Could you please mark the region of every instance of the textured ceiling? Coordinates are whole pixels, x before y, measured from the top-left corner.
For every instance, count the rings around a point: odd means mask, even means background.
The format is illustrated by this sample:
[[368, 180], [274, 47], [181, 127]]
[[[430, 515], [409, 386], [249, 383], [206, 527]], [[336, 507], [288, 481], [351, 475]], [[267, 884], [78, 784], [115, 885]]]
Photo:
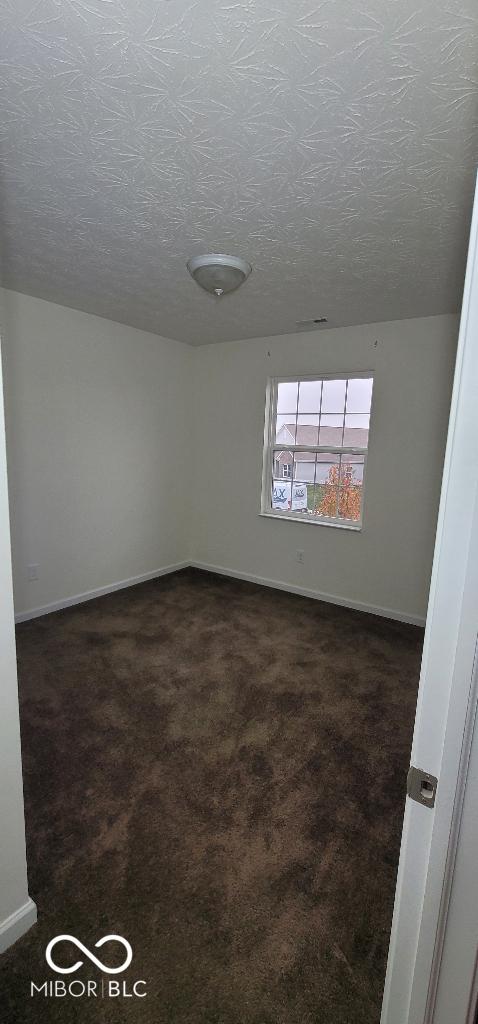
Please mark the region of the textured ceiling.
[[[9, 287], [194, 344], [295, 331], [296, 321], [325, 314], [334, 326], [456, 311], [459, 306], [477, 150], [478, 60], [478, 0], [222, 0], [0, 0], [1, 74], [1, 210], [4, 283]], [[185, 270], [187, 258], [205, 251], [237, 252], [253, 263], [253, 274], [240, 291], [218, 301], [201, 292]]]

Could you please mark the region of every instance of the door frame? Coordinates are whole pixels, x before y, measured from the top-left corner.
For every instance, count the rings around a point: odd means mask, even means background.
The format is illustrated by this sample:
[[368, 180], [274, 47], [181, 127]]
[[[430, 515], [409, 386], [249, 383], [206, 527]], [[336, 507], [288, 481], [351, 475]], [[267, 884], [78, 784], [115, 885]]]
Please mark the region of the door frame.
[[[475, 654], [474, 679], [474, 700], [475, 708], [474, 723], [469, 725], [474, 728], [465, 790], [449, 901], [447, 909], [446, 926], [438, 976], [434, 1008], [434, 1024], [448, 1024], [452, 1020], [476, 1024], [475, 1014], [478, 996], [477, 956], [478, 944], [478, 863], [476, 855], [478, 844], [478, 730], [476, 697], [478, 690], [478, 660]], [[476, 556], [478, 560], [478, 535], [476, 541]]]
[[[438, 1015], [439, 981], [447, 929], [448, 913], [459, 844], [477, 698], [473, 672], [478, 636], [478, 199], [475, 195], [442, 486], [411, 759], [411, 763], [439, 778], [434, 809], [406, 799], [403, 830], [381, 1024], [432, 1024]], [[469, 971], [462, 979], [470, 999], [474, 981]], [[461, 969], [457, 950], [456, 969]]]

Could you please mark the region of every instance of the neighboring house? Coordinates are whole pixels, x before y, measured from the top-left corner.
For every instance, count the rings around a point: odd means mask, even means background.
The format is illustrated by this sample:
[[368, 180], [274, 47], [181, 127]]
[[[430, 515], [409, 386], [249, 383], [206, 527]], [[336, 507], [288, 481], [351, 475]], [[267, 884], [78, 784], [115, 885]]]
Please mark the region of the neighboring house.
[[[306, 424], [298, 424], [295, 438], [295, 424], [283, 424], [277, 434], [277, 443], [282, 445], [329, 445], [336, 448], [343, 444], [355, 448], [366, 448], [368, 441], [368, 430], [364, 428], [345, 428], [342, 443], [342, 427], [320, 426], [320, 440], [318, 440], [318, 427]], [[311, 482], [322, 483], [327, 482], [331, 464], [334, 460], [329, 453], [296, 452], [295, 470], [293, 470], [293, 451], [285, 449], [284, 451], [275, 453], [273, 474], [275, 478], [292, 479], [293, 472], [296, 480]], [[346, 461], [354, 465], [354, 481], [362, 483], [363, 478], [363, 455], [349, 455]]]

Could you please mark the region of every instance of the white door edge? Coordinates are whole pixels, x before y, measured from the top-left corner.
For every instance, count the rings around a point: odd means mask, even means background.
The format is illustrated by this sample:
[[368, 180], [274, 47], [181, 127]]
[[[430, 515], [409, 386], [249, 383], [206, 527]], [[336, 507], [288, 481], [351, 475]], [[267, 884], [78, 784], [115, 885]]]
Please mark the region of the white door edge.
[[477, 639], [478, 558], [473, 550], [478, 532], [478, 354], [478, 203], [475, 197], [446, 452], [412, 752], [410, 762], [438, 777], [437, 799], [433, 810], [406, 799], [404, 822], [381, 1024], [432, 1024], [450, 890], [471, 739], [473, 665]]
[[[442, 905], [427, 1010], [427, 1019], [437, 1024], [449, 1024], [450, 1020], [461, 1021], [465, 1024], [475, 1024], [476, 998], [476, 967], [478, 947], [478, 889], [477, 882], [478, 864], [476, 853], [478, 838], [478, 736], [477, 723], [478, 679], [478, 647], [474, 659], [473, 682], [460, 776], [459, 797], [449, 848], [446, 883], [442, 896]], [[475, 556], [478, 556], [478, 535], [475, 546]]]

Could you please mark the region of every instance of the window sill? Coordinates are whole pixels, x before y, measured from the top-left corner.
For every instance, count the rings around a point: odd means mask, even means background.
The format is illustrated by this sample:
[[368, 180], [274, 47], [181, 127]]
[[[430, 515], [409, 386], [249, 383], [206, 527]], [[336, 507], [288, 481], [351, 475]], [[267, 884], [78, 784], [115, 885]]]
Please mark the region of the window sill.
[[326, 520], [310, 516], [305, 516], [301, 517], [294, 514], [288, 514], [280, 512], [279, 514], [269, 511], [260, 511], [258, 516], [279, 521], [284, 521], [317, 526], [322, 526], [355, 532], [361, 532], [362, 528], [361, 522], [356, 525], [346, 522], [342, 523], [336, 522], [330, 522]]

